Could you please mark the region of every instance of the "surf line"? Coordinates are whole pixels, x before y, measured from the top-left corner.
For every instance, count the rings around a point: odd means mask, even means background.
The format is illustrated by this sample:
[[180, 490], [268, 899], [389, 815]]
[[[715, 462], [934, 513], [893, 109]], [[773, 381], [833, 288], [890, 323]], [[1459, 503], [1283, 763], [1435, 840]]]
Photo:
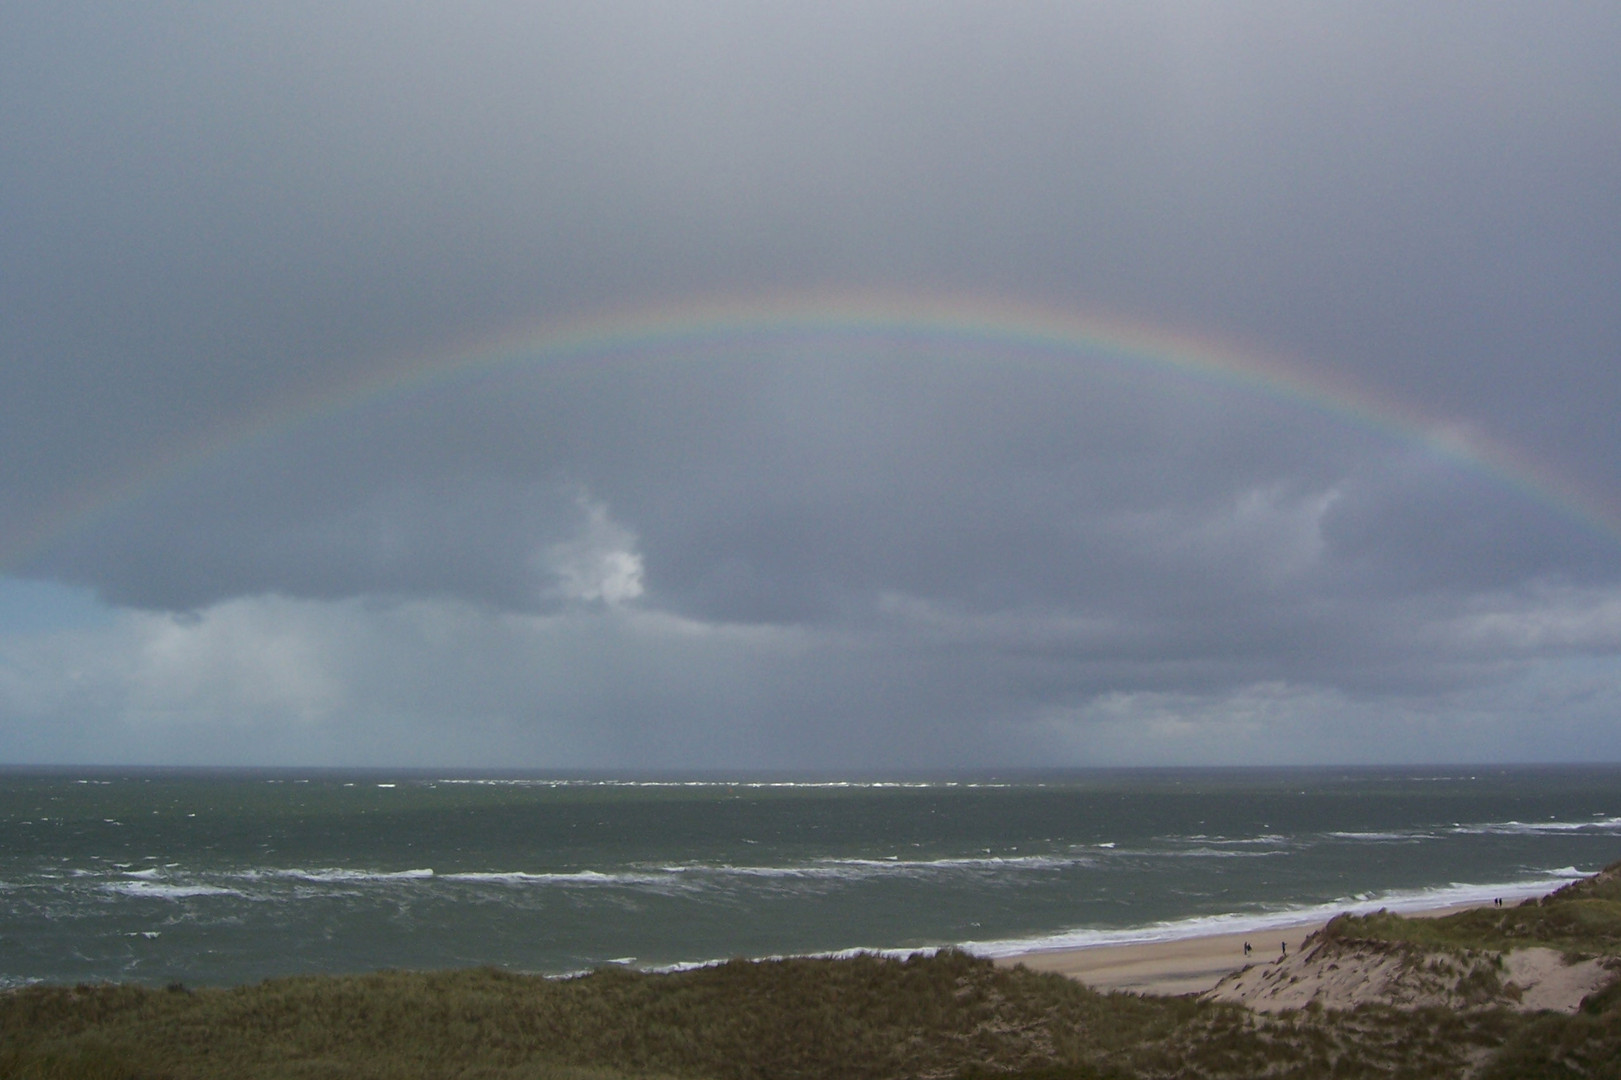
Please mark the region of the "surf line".
[[[0, 573], [22, 566], [61, 542], [226, 460], [343, 416], [512, 370], [538, 366], [558, 370], [662, 355], [690, 358], [757, 345], [815, 342], [882, 345], [909, 350], [996, 351], [999, 362], [1060, 368], [1086, 360], [1242, 392], [1334, 418], [1424, 450], [1621, 544], [1621, 513], [1575, 484], [1517, 452], [1345, 383], [1262, 354], [1158, 326], [983, 297], [889, 297], [863, 293], [729, 299], [640, 308], [507, 330], [471, 343], [396, 362], [301, 398], [277, 402], [168, 449], [111, 478], [69, 493], [0, 545]], [[959, 356], [942, 358], [941, 363], [984, 362]]]

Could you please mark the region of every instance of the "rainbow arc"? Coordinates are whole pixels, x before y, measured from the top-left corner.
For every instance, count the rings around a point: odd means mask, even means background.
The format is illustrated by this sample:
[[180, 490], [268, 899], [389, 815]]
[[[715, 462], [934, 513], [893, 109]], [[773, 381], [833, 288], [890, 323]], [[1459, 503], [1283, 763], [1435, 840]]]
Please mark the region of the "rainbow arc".
[[278, 404], [142, 463], [132, 471], [73, 493], [36, 517], [31, 526], [0, 542], [0, 571], [17, 568], [63, 540], [177, 484], [211, 464], [353, 412], [509, 370], [611, 363], [669, 355], [687, 358], [787, 340], [876, 341], [946, 354], [996, 354], [1057, 366], [1097, 360], [1254, 394], [1333, 417], [1396, 441], [1418, 445], [1562, 516], [1621, 543], [1621, 511], [1517, 451], [1344, 383], [1244, 348], [1155, 326], [978, 297], [794, 296], [653, 307], [505, 332], [429, 356], [407, 359], [304, 399]]

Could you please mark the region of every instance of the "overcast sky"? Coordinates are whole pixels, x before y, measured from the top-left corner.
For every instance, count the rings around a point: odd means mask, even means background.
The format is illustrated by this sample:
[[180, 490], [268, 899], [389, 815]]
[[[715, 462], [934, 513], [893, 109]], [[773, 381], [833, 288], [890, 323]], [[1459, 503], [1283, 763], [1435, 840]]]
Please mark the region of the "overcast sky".
[[[1621, 7], [1613, 3], [858, 3], [80, 4], [55, 0], [0, 11], [0, 762], [828, 769], [1313, 762], [1621, 760]], [[555, 327], [612, 327], [716, 304], [803, 316], [744, 335], [659, 336], [566, 357], [537, 349], [459, 376], [410, 380], [487, 342], [546, 339]], [[1034, 328], [1112, 322], [1183, 342], [1180, 367], [998, 334], [917, 333], [944, 313]], [[1293, 389], [1198, 373], [1217, 348]], [[887, 311], [891, 325], [841, 332], [826, 312]]]

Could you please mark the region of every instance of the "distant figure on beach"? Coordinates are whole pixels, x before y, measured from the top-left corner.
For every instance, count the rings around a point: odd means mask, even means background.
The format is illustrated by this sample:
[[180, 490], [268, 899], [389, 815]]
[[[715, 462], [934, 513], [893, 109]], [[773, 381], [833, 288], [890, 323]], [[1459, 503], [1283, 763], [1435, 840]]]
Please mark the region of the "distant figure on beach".
[[1280, 942], [1280, 951], [1283, 956], [1287, 956], [1287, 941]]
[[1243, 951], [1245, 956], [1249, 956], [1252, 951], [1250, 943], [1246, 941], [1243, 944]]
[[1495, 898], [1495, 906], [1499, 907], [1503, 906], [1503, 902], [1502, 898]]

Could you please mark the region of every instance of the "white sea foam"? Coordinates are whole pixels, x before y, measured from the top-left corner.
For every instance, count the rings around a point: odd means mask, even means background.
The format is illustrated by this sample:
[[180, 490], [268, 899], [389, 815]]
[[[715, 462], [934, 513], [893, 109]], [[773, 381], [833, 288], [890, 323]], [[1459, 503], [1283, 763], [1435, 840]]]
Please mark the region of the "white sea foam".
[[994, 958], [1039, 951], [1099, 946], [1163, 942], [1223, 934], [1252, 933], [1326, 920], [1342, 913], [1365, 914], [1383, 909], [1398, 913], [1423, 911], [1463, 904], [1480, 904], [1499, 898], [1509, 902], [1539, 896], [1586, 875], [1572, 867], [1546, 871], [1542, 877], [1505, 883], [1473, 884], [1458, 883], [1430, 889], [1399, 890], [1338, 900], [1330, 903], [1292, 907], [1268, 911], [1226, 913], [1173, 920], [1126, 928], [1081, 928], [1028, 938], [962, 942], [959, 946], [972, 954]]
[[868, 875], [859, 869], [834, 865], [820, 866], [813, 865], [773, 866], [719, 864], [683, 864], [661, 867], [661, 872], [674, 876], [696, 880], [704, 878], [742, 878], [832, 880], [854, 880]]
[[204, 896], [245, 896], [239, 890], [204, 884], [175, 884], [142, 880], [106, 883], [101, 886], [102, 890], [130, 896], [176, 900]]
[[1144, 850], [1125, 853], [1158, 858], [1259, 858], [1286, 857], [1290, 852], [1275, 849], [1259, 851], [1201, 846], [1192, 848], [1155, 851], [1151, 850]]
[[589, 870], [565, 872], [495, 871], [442, 873], [439, 880], [519, 885], [604, 886], [664, 886], [685, 882], [700, 884], [702, 879], [749, 878], [854, 881], [883, 876], [916, 877], [935, 872], [1030, 870], [1049, 870], [1091, 865], [1096, 861], [1085, 857], [1033, 856], [946, 857], [932, 860], [910, 860], [897, 858], [830, 858], [807, 864], [774, 866], [705, 863], [671, 864], [649, 869], [608, 872]]
[[1434, 834], [1427, 830], [1410, 830], [1408, 831], [1391, 831], [1385, 832], [1375, 831], [1365, 832], [1343, 831], [1330, 832], [1322, 835], [1335, 839], [1369, 842], [1415, 842], [1426, 839], [1434, 839]]
[[588, 870], [569, 872], [528, 872], [520, 871], [447, 873], [439, 875], [441, 880], [518, 886], [547, 885], [599, 887], [626, 885], [670, 885], [673, 877], [669, 872], [653, 873], [638, 872], [620, 873], [606, 873]]
[[668, 865], [641, 871], [604, 872], [590, 870], [566, 872], [499, 871], [446, 873], [439, 875], [440, 880], [517, 886], [650, 887], [700, 888], [704, 877], [745, 877], [824, 878], [851, 877], [855, 875], [830, 868], [802, 867], [757, 867], [708, 864]]
[[817, 861], [820, 865], [883, 871], [897, 869], [907, 871], [953, 870], [1055, 869], [1095, 864], [1095, 859], [1047, 855], [995, 856], [949, 857], [929, 860], [852, 858], [832, 858]]
[[436, 784], [555, 788], [601, 788], [770, 789], [851, 789], [861, 790], [902, 789], [999, 789], [1019, 786], [1040, 788], [1048, 786], [1043, 783], [1016, 784], [1002, 781], [819, 781], [797, 780], [764, 781], [760, 780], [639, 780], [542, 778], [443, 778], [431, 782]]
[[1473, 824], [1457, 824], [1446, 830], [1452, 833], [1466, 835], [1534, 835], [1550, 833], [1593, 832], [1621, 832], [1621, 817], [1601, 817], [1587, 821], [1566, 821], [1522, 822], [1514, 820]]
[[303, 869], [299, 868], [273, 868], [242, 871], [232, 876], [247, 880], [286, 879], [320, 883], [390, 883], [431, 879], [436, 876], [432, 868], [409, 869], [400, 871], [377, 871], [334, 868]]
[[[931, 869], [988, 868], [997, 864], [991, 860], [890, 861], [886, 860], [829, 860], [826, 864], [775, 866], [717, 864], [688, 864], [668, 865], [645, 871], [600, 872], [596, 871], [550, 872], [529, 872], [521, 871], [445, 873], [439, 876], [443, 880], [519, 885], [598, 886], [701, 886], [704, 879], [742, 878], [853, 881], [876, 876], [915, 876]], [[1016, 860], [1005, 860], [1000, 865], [1012, 865]], [[1034, 865], [1035, 860], [1027, 860], [1023, 865]]]
[[1290, 838], [1281, 834], [1270, 833], [1262, 835], [1238, 838], [1200, 834], [1195, 834], [1183, 837], [1169, 837], [1171, 841], [1186, 842], [1196, 842], [1204, 846], [1272, 846], [1292, 843]]

